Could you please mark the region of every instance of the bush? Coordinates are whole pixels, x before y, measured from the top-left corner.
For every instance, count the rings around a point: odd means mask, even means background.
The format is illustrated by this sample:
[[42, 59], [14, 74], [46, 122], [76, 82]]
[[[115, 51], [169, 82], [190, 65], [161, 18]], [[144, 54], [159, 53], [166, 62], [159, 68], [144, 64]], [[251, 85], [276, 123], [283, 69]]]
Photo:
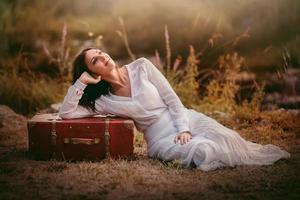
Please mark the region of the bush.
[[16, 112], [27, 115], [35, 112], [48, 106], [53, 103], [55, 103], [60, 100], [63, 96], [66, 90], [66, 84], [62, 83], [58, 80], [52, 80], [44, 76], [40, 76], [32, 74], [20, 74], [16, 73], [16, 69], [12, 71], [0, 71], [0, 104], [4, 104], [10, 106]]

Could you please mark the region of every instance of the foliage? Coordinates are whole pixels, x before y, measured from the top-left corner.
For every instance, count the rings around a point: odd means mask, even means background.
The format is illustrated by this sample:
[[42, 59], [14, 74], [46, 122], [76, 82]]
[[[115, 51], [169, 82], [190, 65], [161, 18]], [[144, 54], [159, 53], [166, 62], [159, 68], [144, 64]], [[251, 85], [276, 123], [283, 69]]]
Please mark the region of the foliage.
[[[214, 66], [210, 66], [205, 69], [198, 70], [209, 63], [210, 56], [220, 53], [218, 50], [226, 46], [235, 46], [244, 38], [249, 38], [249, 26], [245, 31], [233, 38], [231, 38], [218, 46], [218, 41], [224, 37], [219, 33], [215, 33], [209, 36], [200, 52], [197, 53], [193, 45], [189, 45], [189, 53], [185, 62], [183, 62], [182, 56], [177, 56], [172, 65], [172, 54], [170, 44], [170, 37], [167, 25], [165, 25], [164, 30], [166, 55], [165, 62], [162, 64], [160, 56], [157, 49], [155, 52], [158, 65], [162, 70], [165, 75], [185, 106], [191, 108], [208, 113], [215, 111], [219, 111], [229, 113], [251, 113], [242, 111], [248, 109], [252, 112], [257, 112], [260, 108], [260, 103], [263, 97], [263, 90], [262, 88], [255, 93], [250, 103], [246, 101], [241, 105], [237, 105], [235, 98], [239, 91], [240, 87], [235, 80], [236, 75], [240, 72], [241, 68], [244, 63], [244, 58], [236, 52], [219, 55], [218, 62], [218, 68], [214, 70]], [[71, 69], [70, 58], [76, 48], [71, 46], [71, 41], [67, 40], [67, 31], [69, 36], [69, 32], [65, 21], [61, 33], [59, 45], [49, 40], [48, 45], [43, 41], [41, 47], [49, 59], [49, 63], [53, 63], [58, 66], [59, 74], [58, 80], [65, 84], [70, 83], [71, 78], [70, 73]], [[116, 31], [124, 43], [128, 54], [133, 61], [137, 57], [130, 48], [127, 32], [123, 18], [119, 16], [119, 21], [122, 29]], [[101, 47], [105, 48], [106, 46], [100, 42], [101, 35], [92, 40], [98, 33], [93, 31], [88, 22], [88, 26], [89, 46], [97, 42], [97, 46], [101, 43]], [[34, 76], [28, 75], [28, 77], [24, 76], [24, 83], [31, 85], [30, 79], [36, 80]], [[202, 77], [212, 75], [206, 86], [201, 80]], [[51, 93], [48, 98], [44, 103], [48, 104], [58, 97], [50, 97]], [[16, 94], [6, 95], [7, 99], [21, 93], [16, 91]], [[9, 89], [4, 86], [0, 89], [9, 93]], [[205, 86], [205, 91], [199, 91], [201, 86]], [[44, 85], [43, 80], [38, 80], [37, 83]], [[47, 4], [45, 2], [38, 5], [43, 7]], [[6, 100], [12, 103], [9, 105], [14, 105], [14, 101]], [[16, 3], [17, 8], [22, 4]], [[30, 105], [27, 109], [33, 109]], [[7, 79], [2, 78], [4, 82]], [[47, 79], [43, 77], [40, 79]]]
[[29, 114], [33, 113], [50, 105], [51, 103], [56, 102], [63, 97], [64, 90], [61, 90], [67, 86], [58, 80], [52, 80], [44, 76], [39, 76], [32, 73], [24, 74], [18, 73], [15, 67], [12, 67], [10, 72], [9, 70], [0, 72], [0, 104], [4, 104], [9, 106], [17, 112], [24, 114]]
[[256, 90], [255, 91], [250, 102], [247, 99], [243, 101], [241, 105], [236, 105], [234, 108], [234, 112], [235, 116], [243, 120], [250, 120], [255, 119], [260, 117], [261, 111], [261, 104], [264, 98], [265, 93], [264, 91], [265, 83], [262, 83], [262, 85], [257, 85], [259, 84], [255, 83]]
[[159, 54], [156, 49], [156, 59], [159, 65], [162, 69], [162, 73], [166, 76], [170, 84], [180, 98], [183, 104], [188, 107], [194, 107], [198, 103], [198, 99], [200, 98], [198, 93], [199, 85], [197, 78], [199, 74], [198, 69], [199, 60], [194, 48], [191, 44], [189, 48], [189, 54], [185, 65], [182, 70], [179, 68], [182, 61], [181, 56], [178, 56], [171, 67], [171, 59], [172, 55], [170, 45], [170, 38], [168, 28], [165, 24], [165, 32], [164, 37], [165, 35], [166, 55], [166, 62], [164, 65], [161, 63], [161, 59]]
[[[77, 0], [67, 1], [54, 0], [50, 1], [44, 0], [34, 0], [28, 1], [20, 0], [0, 1], [0, 37], [3, 41], [0, 47], [1, 53], [6, 53], [14, 56], [22, 45], [28, 51], [38, 51], [41, 44], [40, 40], [45, 39], [51, 43], [59, 37], [59, 31], [64, 21], [68, 24], [70, 34], [74, 41], [70, 44], [71, 48], [77, 48], [84, 45], [84, 41], [88, 40], [91, 34], [104, 36], [104, 43], [109, 49], [113, 56], [123, 57], [127, 56], [115, 33], [116, 19], [121, 15], [128, 24], [126, 28], [133, 48], [139, 53], [151, 53], [152, 49], [157, 48], [162, 49], [164, 45], [160, 38], [161, 28], [167, 23], [173, 33], [174, 44], [173, 51], [184, 53], [187, 43], [198, 49], [206, 43], [206, 37], [216, 32], [225, 34], [226, 38], [230, 38], [250, 26], [250, 32], [256, 33], [251, 44], [236, 45], [244, 52], [255, 52], [270, 45], [275, 50], [282, 44], [289, 42], [295, 50], [295, 60], [299, 60], [298, 46], [294, 45], [299, 29], [299, 18], [300, 2], [293, 0], [267, 0], [263, 1], [255, 0], [251, 3], [242, 0], [214, 1], [174, 0], [149, 0], [142, 3], [138, 0], [130, 0], [126, 1], [118, 0], [111, 1], [103, 0], [89, 0], [83, 1]], [[217, 58], [212, 56], [211, 61]], [[179, 15], [178, 10], [183, 10]]]
[[244, 58], [240, 56], [235, 52], [231, 54], [227, 54], [224, 56], [220, 56], [218, 62], [218, 68], [216, 71], [214, 79], [211, 80], [206, 87], [207, 94], [199, 103], [198, 109], [200, 109], [207, 112], [211, 111], [216, 110], [224, 112], [232, 112], [236, 104], [235, 97], [240, 87], [236, 82], [235, 78], [238, 72], [240, 72], [241, 67], [244, 61]]
[[199, 75], [198, 69], [198, 65], [199, 61], [195, 55], [195, 51], [192, 45], [190, 47], [190, 52], [185, 66], [183, 71], [179, 72], [175, 75], [180, 76], [181, 76], [180, 81], [176, 82], [172, 80], [174, 76], [169, 72], [166, 73], [167, 79], [171, 80], [173, 88], [180, 97], [181, 100], [183, 104], [187, 106], [192, 108], [196, 106], [198, 104], [200, 96], [198, 95], [199, 84], [197, 80], [197, 76]]
[[[170, 45], [170, 38], [167, 26], [165, 26], [166, 63], [162, 64], [161, 59], [158, 52], [156, 50], [156, 57], [158, 65], [162, 67], [162, 71], [185, 106], [191, 108], [207, 113], [211, 113], [215, 111], [219, 111], [227, 113], [233, 113], [238, 112], [244, 109], [250, 109], [252, 112], [259, 111], [261, 102], [264, 96], [263, 87], [259, 87], [255, 82], [257, 90], [254, 93], [251, 102], [245, 101], [239, 106], [236, 101], [236, 96], [239, 91], [240, 87], [236, 81], [236, 77], [245, 61], [243, 57], [239, 56], [237, 52], [229, 53], [228, 54], [219, 56], [218, 63], [218, 68], [214, 70], [208, 71], [203, 76], [207, 74], [213, 74], [213, 75], [206, 87], [205, 95], [200, 96], [199, 85], [202, 83], [198, 81], [200, 75], [199, 66], [200, 60], [198, 55], [203, 55], [203, 52], [196, 53], [192, 45], [190, 45], [190, 49], [186, 64], [183, 68], [179, 67], [181, 63], [181, 57], [176, 58], [172, 66], [171, 65], [171, 57], [172, 55]], [[220, 37], [219, 35], [215, 34], [208, 39], [208, 44], [212, 46], [216, 46], [216, 39]], [[236, 43], [245, 33], [240, 34], [234, 40], [230, 41]]]

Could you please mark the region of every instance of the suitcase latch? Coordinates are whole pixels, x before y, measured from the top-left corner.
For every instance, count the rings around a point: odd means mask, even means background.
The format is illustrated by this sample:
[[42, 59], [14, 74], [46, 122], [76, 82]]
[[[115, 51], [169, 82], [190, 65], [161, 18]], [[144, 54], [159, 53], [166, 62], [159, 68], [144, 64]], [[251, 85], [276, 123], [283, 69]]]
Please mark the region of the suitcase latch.
[[92, 138], [94, 139], [86, 138], [64, 138], [64, 143], [67, 144], [71, 143], [72, 144], [83, 144], [90, 145], [99, 144], [100, 142], [100, 138]]

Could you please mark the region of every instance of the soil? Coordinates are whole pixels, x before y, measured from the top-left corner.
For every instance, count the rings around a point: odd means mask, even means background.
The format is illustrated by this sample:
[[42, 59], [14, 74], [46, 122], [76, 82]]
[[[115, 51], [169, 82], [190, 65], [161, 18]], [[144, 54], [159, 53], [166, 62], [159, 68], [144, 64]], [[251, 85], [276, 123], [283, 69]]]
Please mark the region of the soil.
[[0, 106], [0, 199], [85, 199], [141, 199], [145, 200], [152, 199], [218, 199], [300, 199], [300, 138], [298, 137], [292, 141], [286, 141], [284, 148], [291, 153], [291, 158], [280, 160], [271, 165], [259, 166], [243, 166], [229, 167], [207, 172], [196, 169], [184, 169], [174, 163], [168, 163], [147, 157], [145, 142], [135, 144], [134, 160], [116, 160], [106, 159], [99, 162], [79, 162], [75, 163], [61, 162], [55, 160], [43, 161], [34, 160], [28, 152], [26, 117], [16, 114], [8, 106]]

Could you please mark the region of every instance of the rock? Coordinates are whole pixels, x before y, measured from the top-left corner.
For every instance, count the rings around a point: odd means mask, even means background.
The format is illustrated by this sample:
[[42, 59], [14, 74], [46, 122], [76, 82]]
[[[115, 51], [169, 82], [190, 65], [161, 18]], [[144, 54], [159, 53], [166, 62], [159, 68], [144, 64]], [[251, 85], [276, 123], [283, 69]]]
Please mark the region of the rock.
[[27, 118], [22, 115], [16, 113], [9, 107], [5, 105], [0, 105], [0, 146], [1, 148], [12, 149], [27, 149], [28, 147], [28, 142], [27, 123]]

